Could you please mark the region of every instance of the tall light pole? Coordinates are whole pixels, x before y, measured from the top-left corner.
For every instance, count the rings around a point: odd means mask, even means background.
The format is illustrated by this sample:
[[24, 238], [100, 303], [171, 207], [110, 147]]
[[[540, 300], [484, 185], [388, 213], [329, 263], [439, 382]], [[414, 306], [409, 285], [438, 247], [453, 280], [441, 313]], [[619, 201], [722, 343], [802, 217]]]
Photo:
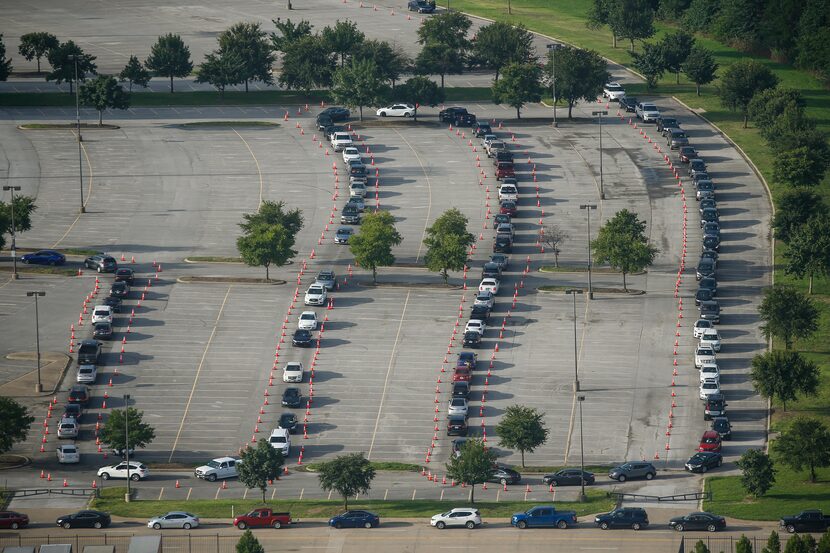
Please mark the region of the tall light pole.
[[578, 207], [587, 211], [587, 236], [588, 258], [588, 299], [593, 299], [592, 276], [591, 243], [590, 216], [590, 211], [597, 208], [596, 204], [582, 204]]
[[19, 277], [17, 272], [16, 257], [16, 239], [15, 216], [14, 192], [22, 190], [20, 186], [13, 186], [5, 185], [1, 188], [5, 191], [10, 191], [11, 197], [11, 205], [10, 209], [11, 215], [11, 252], [13, 263], [13, 268], [12, 279], [18, 279]]
[[127, 468], [127, 492], [125, 495], [125, 502], [131, 502], [131, 490], [130, 467], [129, 444], [129, 401], [131, 398], [131, 394], [124, 394], [123, 398], [124, 400], [125, 433], [125, 453]]
[[608, 111], [592, 111], [592, 116], [598, 116], [599, 126], [599, 155], [600, 177], [600, 199], [605, 199], [604, 191], [603, 178], [603, 169], [602, 146], [602, 124], [603, 116], [608, 115]]
[[555, 53], [562, 45], [558, 43], [552, 43], [547, 45], [547, 49], [549, 50], [551, 55], [552, 77], [552, 86], [553, 108], [553, 127], [558, 127], [556, 108], [556, 102], [555, 59]]
[[82, 139], [80, 122], [79, 103], [79, 89], [78, 60], [79, 56], [76, 54], [71, 54], [67, 58], [74, 62], [75, 77], [76, 107], [76, 123], [78, 150], [79, 164], [80, 199], [80, 213], [85, 213], [84, 198], [83, 192], [82, 149], [81, 143]]
[[573, 315], [574, 359], [574, 392], [580, 392], [580, 385], [578, 375], [578, 357], [577, 334], [576, 302], [576, 294], [583, 294], [583, 289], [572, 288], [565, 290], [566, 294], [572, 295], [573, 299]]
[[583, 502], [586, 501], [585, 485], [584, 474], [585, 470], [584, 455], [584, 439], [583, 428], [582, 407], [582, 403], [585, 399], [585, 395], [578, 395], [577, 400], [579, 408], [580, 430], [580, 452], [581, 462], [580, 460], [582, 474], [581, 475], [581, 489], [579, 497], [579, 501]]
[[36, 393], [42, 393], [41, 370], [41, 355], [39, 343], [39, 322], [38, 303], [37, 298], [47, 295], [44, 291], [27, 291], [26, 294], [29, 297], [34, 297], [35, 312], [36, 334], [37, 377], [37, 379], [35, 390]]

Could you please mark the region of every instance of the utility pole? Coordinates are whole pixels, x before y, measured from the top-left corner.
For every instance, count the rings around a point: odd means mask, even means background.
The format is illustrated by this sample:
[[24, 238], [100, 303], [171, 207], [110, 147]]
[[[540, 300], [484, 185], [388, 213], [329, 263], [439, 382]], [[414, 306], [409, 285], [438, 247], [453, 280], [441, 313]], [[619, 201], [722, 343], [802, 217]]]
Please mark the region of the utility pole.
[[16, 236], [15, 213], [14, 191], [21, 191], [21, 186], [14, 186], [4, 185], [2, 189], [5, 191], [10, 191], [11, 197], [10, 211], [11, 213], [11, 252], [13, 263], [13, 268], [12, 279], [18, 279], [19, 277], [17, 270], [16, 257]]
[[125, 431], [125, 453], [127, 468], [127, 492], [125, 495], [125, 502], [131, 502], [131, 490], [130, 467], [129, 442], [129, 401], [131, 397], [130, 393], [123, 396], [124, 400]]
[[35, 389], [36, 393], [42, 393], [41, 370], [41, 355], [39, 343], [39, 325], [38, 302], [38, 297], [42, 297], [46, 295], [45, 291], [27, 291], [26, 294], [29, 297], [34, 297], [35, 311], [36, 335], [36, 345], [37, 367], [37, 381]]
[[596, 204], [583, 204], [578, 207], [587, 211], [587, 237], [588, 259], [588, 299], [593, 299], [592, 278], [591, 242], [590, 219], [590, 211], [597, 208]]
[[598, 116], [599, 126], [599, 155], [600, 177], [600, 199], [604, 200], [605, 198], [604, 192], [603, 173], [602, 139], [602, 124], [603, 116], [608, 115], [608, 111], [592, 111], [592, 116]]
[[82, 140], [79, 109], [79, 87], [80, 85], [78, 71], [78, 55], [73, 54], [67, 57], [74, 62], [75, 75], [76, 87], [75, 85], [76, 101], [76, 123], [78, 150], [79, 168], [80, 194], [80, 204], [79, 213], [85, 213], [84, 197], [83, 193], [82, 146]]
[[583, 289], [572, 288], [565, 290], [566, 294], [572, 295], [573, 299], [573, 326], [574, 348], [574, 384], [573, 382], [574, 392], [580, 392], [580, 386], [578, 374], [578, 357], [577, 334], [576, 302], [576, 294], [583, 294]]

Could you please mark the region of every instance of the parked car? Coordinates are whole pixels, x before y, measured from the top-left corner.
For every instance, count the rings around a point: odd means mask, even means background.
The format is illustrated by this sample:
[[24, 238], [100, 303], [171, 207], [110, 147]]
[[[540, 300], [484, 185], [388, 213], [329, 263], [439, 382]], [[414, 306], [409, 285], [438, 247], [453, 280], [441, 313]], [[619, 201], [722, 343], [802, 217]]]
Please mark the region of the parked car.
[[698, 319], [695, 323], [693, 332], [694, 338], [699, 338], [703, 333], [706, 329], [714, 328], [713, 322], [703, 319]]
[[494, 295], [498, 294], [500, 286], [499, 280], [495, 278], [485, 278], [481, 280], [478, 288], [480, 292], [489, 292]]
[[627, 462], [613, 468], [608, 473], [609, 478], [622, 482], [633, 479], [645, 478], [647, 480], [652, 480], [656, 475], [656, 468], [650, 463], [637, 461], [635, 462]]
[[84, 266], [89, 269], [93, 269], [100, 273], [105, 272], [115, 272], [117, 269], [117, 263], [114, 257], [103, 254], [98, 254], [86, 258], [84, 261]]
[[92, 324], [95, 324], [100, 322], [113, 323], [113, 315], [110, 306], [104, 305], [98, 305], [93, 308], [91, 320]]
[[709, 396], [714, 394], [718, 394], [721, 392], [720, 388], [720, 384], [718, 379], [711, 378], [707, 378], [700, 384], [699, 391], [699, 396], [701, 400], [705, 400]]
[[403, 117], [408, 118], [413, 116], [415, 112], [415, 107], [411, 105], [398, 103], [390, 106], [378, 109], [376, 115], [382, 117]]
[[64, 418], [58, 423], [57, 436], [60, 439], [73, 439], [78, 437], [79, 431], [79, 425], [75, 419], [71, 418]]
[[[338, 244], [348, 244], [351, 237], [354, 233], [353, 228], [348, 226], [342, 226], [337, 229], [334, 240]], [[360, 216], [357, 212], [358, 221]], [[341, 221], [343, 217], [341, 214]]]
[[661, 116], [656, 122], [656, 130], [665, 136], [667, 129], [676, 128], [680, 130], [681, 126], [678, 120], [674, 118]]
[[523, 529], [537, 527], [555, 527], [560, 529], [564, 529], [577, 524], [577, 519], [576, 512], [571, 510], [567, 511], [558, 511], [554, 505], [543, 505], [533, 507], [525, 512], [513, 514], [511, 517], [511, 525]]
[[584, 482], [587, 486], [595, 483], [595, 475], [590, 472], [575, 468], [567, 468], [551, 474], [545, 475], [543, 478], [544, 483], [549, 485], [556, 486], [580, 485]]
[[476, 331], [470, 331], [468, 332], [464, 332], [463, 339], [463, 347], [469, 347], [476, 348], [480, 346], [481, 341], [482, 337], [480, 333]]
[[671, 518], [669, 524], [673, 529], [679, 532], [687, 530], [705, 530], [710, 532], [714, 532], [718, 530], [722, 530], [726, 528], [726, 522], [724, 517], [705, 512], [696, 512], [683, 516]]
[[318, 325], [318, 319], [316, 313], [312, 311], [303, 311], [298, 318], [298, 329], [313, 331], [317, 329]]
[[821, 510], [813, 509], [803, 511], [797, 515], [782, 517], [779, 522], [780, 527], [784, 528], [788, 533], [805, 532], [822, 532], [830, 528], [830, 515], [824, 515]]
[[700, 345], [695, 349], [694, 360], [695, 367], [699, 369], [703, 364], [716, 363], [717, 359], [714, 350], [709, 346]]
[[329, 526], [339, 529], [342, 528], [358, 528], [362, 527], [367, 529], [377, 527], [380, 523], [380, 519], [378, 515], [368, 511], [358, 510], [350, 510], [329, 519]]
[[671, 150], [679, 150], [680, 148], [689, 144], [688, 136], [686, 134], [682, 129], [669, 129], [666, 133], [667, 144]]
[[109, 514], [98, 511], [88, 510], [83, 510], [75, 513], [58, 517], [56, 521], [57, 526], [67, 529], [78, 528], [92, 528], [98, 529], [110, 527], [111, 522], [111, 518]]
[[357, 147], [351, 146], [344, 148], [342, 155], [344, 162], [348, 164], [351, 161], [362, 161], [362, 158], [360, 152]]
[[633, 97], [623, 96], [619, 102], [621, 107], [625, 112], [630, 113], [634, 113], [636, 109], [637, 104], [639, 103], [637, 97]]
[[327, 295], [325, 287], [319, 284], [315, 283], [310, 285], [305, 294], [304, 299], [304, 305], [314, 305], [321, 306], [325, 304], [327, 299]]
[[466, 436], [468, 429], [467, 421], [466, 417], [458, 415], [447, 416], [447, 436]]
[[173, 511], [150, 519], [147, 524], [148, 528], [158, 529], [172, 528], [183, 529], [187, 530], [199, 527], [200, 523], [198, 516], [182, 511]]
[[97, 339], [108, 340], [112, 338], [113, 334], [112, 324], [108, 322], [100, 322], [93, 325], [93, 338]]
[[690, 177], [694, 177], [695, 173], [700, 173], [707, 172], [706, 164], [705, 164], [704, 160], [699, 158], [694, 158], [689, 161], [688, 173]]
[[725, 396], [721, 393], [717, 393], [715, 394], [710, 394], [704, 401], [704, 420], [710, 420], [714, 417], [724, 416], [726, 413], [726, 408], [728, 404], [725, 399]]
[[335, 272], [332, 270], [319, 271], [316, 277], [315, 283], [323, 285], [327, 291], [332, 291], [336, 288], [337, 282], [337, 278]]
[[35, 252], [24, 255], [20, 258], [23, 264], [59, 266], [64, 264], [66, 260], [65, 255], [53, 250], [40, 250]]
[[302, 382], [304, 375], [304, 368], [302, 362], [287, 362], [283, 369], [283, 382], [290, 383]]
[[440, 111], [438, 117], [439, 117], [439, 121], [447, 123], [454, 123], [468, 114], [467, 108], [459, 107], [448, 107]]
[[480, 513], [476, 508], [462, 507], [464, 508], [454, 508], [446, 512], [434, 515], [430, 521], [430, 525], [439, 529], [443, 529], [447, 527], [465, 527], [469, 529], [474, 529], [482, 524]]
[[716, 324], [720, 324], [720, 306], [719, 302], [715, 300], [702, 302], [699, 307], [700, 311], [700, 317], [711, 321]]
[[269, 437], [269, 444], [275, 449], [281, 452], [284, 458], [288, 457], [290, 453], [291, 443], [290, 433], [287, 429], [281, 428], [274, 429]]
[[636, 116], [644, 122], [655, 122], [661, 115], [657, 107], [652, 103], [646, 102], [642, 102], [636, 106], [635, 111]]
[[681, 147], [680, 148], [678, 153], [681, 163], [690, 163], [694, 159], [698, 157], [698, 153], [694, 147], [686, 145]]
[[596, 515], [594, 520], [596, 525], [604, 530], [618, 528], [631, 528], [635, 530], [646, 528], [649, 524], [648, 516], [644, 509], [636, 507], [621, 507], [607, 513]]
[[113, 465], [103, 467], [98, 470], [97, 475], [104, 480], [113, 479], [129, 479], [136, 482], [149, 476], [149, 470], [143, 463], [131, 461], [128, 463], [124, 462]]
[[489, 123], [478, 121], [474, 127], [473, 132], [475, 136], [480, 138], [489, 135], [493, 134], [492, 128]]
[[501, 254], [494, 254], [490, 256], [490, 261], [496, 263], [500, 265], [502, 271], [506, 270], [509, 264], [509, 259], [507, 255]]
[[323, 115], [328, 116], [331, 120], [336, 122], [346, 120], [350, 117], [350, 110], [346, 108], [337, 106], [332, 106], [324, 109], [318, 115]]
[[117, 282], [121, 281], [125, 282], [129, 285], [133, 285], [135, 276], [134, 269], [122, 267], [117, 269], [115, 273], [115, 281]]
[[285, 412], [280, 415], [278, 422], [278, 427], [289, 431], [289, 433], [297, 433], [299, 429], [298, 420], [295, 414], [290, 412]]
[[470, 393], [470, 386], [469, 382], [465, 381], [457, 381], [452, 384], [452, 388], [451, 393], [452, 397], [468, 398]]
[[700, 346], [710, 346], [715, 352], [719, 352], [721, 348], [721, 341], [719, 333], [716, 329], [712, 328], [705, 331], [699, 339]]
[[448, 404], [448, 415], [455, 415], [468, 416], [469, 407], [467, 399], [462, 397], [451, 397]]
[[476, 319], [484, 321], [486, 323], [488, 323], [491, 312], [491, 306], [488, 304], [477, 304], [473, 303], [472, 307], [471, 305], [470, 319]]
[[710, 452], [698, 452], [692, 455], [685, 464], [686, 470], [693, 473], [704, 473], [713, 468], [721, 467], [723, 462], [722, 454], [718, 452]]
[[[340, 222], [346, 224], [361, 224], [361, 214], [357, 205], [351, 204], [347, 204], [341, 212]], [[348, 244], [350, 238], [354, 233], [353, 228], [348, 226], [342, 226], [338, 228], [335, 237], [335, 243]]]
[[88, 386], [81, 384], [76, 384], [70, 388], [68, 396], [68, 403], [73, 403], [85, 406], [87, 405], [90, 399], [90, 390]]
[[512, 251], [513, 242], [510, 236], [502, 234], [497, 236], [493, 244], [493, 252], [504, 253], [511, 253]]
[[293, 523], [289, 512], [276, 512], [269, 508], [258, 508], [246, 514], [235, 517], [232, 524], [242, 531], [248, 528], [262, 528], [267, 527], [277, 529], [287, 526]]
[[97, 378], [97, 366], [93, 364], [85, 364], [79, 366], [76, 377], [76, 382], [82, 384], [94, 384]]
[[698, 263], [696, 270], [696, 278], [698, 281], [706, 277], [711, 277], [715, 275], [715, 262], [710, 258], [701, 258]]
[[470, 367], [455, 367], [453, 375], [452, 382], [465, 381], [470, 382], [472, 375]]
[[299, 347], [311, 347], [313, 340], [313, 336], [311, 332], [307, 330], [301, 329], [296, 329], [292, 337], [292, 345]]

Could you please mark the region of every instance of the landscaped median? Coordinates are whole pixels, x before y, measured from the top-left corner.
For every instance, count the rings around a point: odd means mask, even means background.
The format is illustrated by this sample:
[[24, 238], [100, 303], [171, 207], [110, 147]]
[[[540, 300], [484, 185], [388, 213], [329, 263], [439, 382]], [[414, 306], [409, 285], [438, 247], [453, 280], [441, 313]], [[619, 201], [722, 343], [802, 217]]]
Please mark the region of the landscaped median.
[[[166, 512], [179, 510], [193, 513], [202, 518], [232, 519], [232, 515], [239, 515], [263, 505], [260, 501], [236, 499], [175, 501], [135, 500], [126, 504], [123, 499], [127, 488], [108, 488], [101, 491], [101, 497], [91, 502], [91, 508], [109, 513], [114, 516], [129, 518], [147, 519]], [[349, 508], [369, 510], [387, 518], [424, 518], [425, 522], [434, 515], [466, 502], [458, 501], [416, 500], [358, 500], [349, 500]], [[274, 510], [290, 512], [292, 517], [298, 519], [325, 519], [343, 511], [343, 502], [339, 500], [274, 500], [265, 503]], [[588, 489], [586, 502], [555, 502], [564, 509], [574, 510], [579, 517], [612, 510], [616, 504], [603, 492]], [[484, 519], [492, 517], [507, 518], [517, 512], [525, 512], [535, 502], [513, 501], [474, 503]]]

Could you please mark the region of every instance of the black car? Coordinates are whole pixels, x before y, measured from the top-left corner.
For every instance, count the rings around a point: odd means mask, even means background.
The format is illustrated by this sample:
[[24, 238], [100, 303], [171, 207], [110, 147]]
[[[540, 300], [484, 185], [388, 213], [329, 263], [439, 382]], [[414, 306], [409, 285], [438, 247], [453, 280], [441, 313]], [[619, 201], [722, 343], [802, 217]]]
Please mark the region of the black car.
[[135, 275], [133, 269], [129, 268], [118, 268], [115, 273], [115, 282], [123, 281], [131, 285], [134, 283], [134, 277]]
[[68, 398], [68, 402], [71, 404], [78, 404], [84, 406], [88, 404], [90, 397], [90, 391], [88, 386], [79, 384], [71, 387]]
[[326, 108], [319, 113], [318, 116], [328, 116], [331, 120], [336, 122], [346, 120], [350, 117], [350, 110], [346, 108], [342, 107], [334, 106]]
[[76, 513], [59, 517], [56, 521], [57, 526], [67, 529], [76, 528], [95, 528], [97, 529], [109, 527], [111, 523], [111, 519], [109, 514], [97, 511], [87, 510], [83, 510]]
[[555, 486], [576, 485], [580, 485], [583, 481], [587, 486], [595, 483], [595, 475], [587, 471], [584, 472], [580, 469], [570, 469], [564, 469], [552, 474], [544, 475], [543, 480], [546, 484]]
[[714, 300], [700, 302], [699, 308], [701, 319], [708, 320], [715, 324], [720, 324], [720, 305], [718, 301]]
[[716, 200], [712, 197], [713, 198], [708, 198], [702, 199], [698, 205], [699, 213], [702, 214], [703, 210], [709, 208], [717, 208], [717, 204]]
[[494, 242], [493, 247], [493, 252], [502, 253], [512, 253], [512, 241], [510, 237], [502, 235], [503, 236], [497, 236]]
[[656, 130], [665, 136], [664, 130], [668, 128], [680, 128], [680, 124], [678, 120], [674, 118], [665, 117], [661, 117], [657, 119], [656, 126]]
[[295, 387], [289, 387], [284, 390], [281, 402], [282, 406], [286, 407], [290, 407], [297, 408], [301, 406], [301, 402], [302, 398], [299, 388]]
[[493, 228], [497, 228], [501, 224], [510, 224], [512, 219], [510, 215], [506, 214], [496, 214], [493, 218]]
[[287, 430], [292, 434], [297, 432], [299, 427], [298, 424], [298, 420], [295, 414], [290, 412], [285, 412], [280, 415], [278, 422], [278, 427]]
[[621, 107], [625, 112], [630, 113], [635, 112], [636, 105], [638, 104], [638, 99], [635, 97], [626, 97], [621, 98], [619, 102]]
[[707, 277], [700, 280], [698, 283], [699, 288], [703, 288], [707, 289], [711, 291], [713, 296], [717, 295], [717, 280], [711, 277]]
[[83, 340], [80, 344], [78, 350], [78, 364], [98, 364], [101, 348], [101, 344], [94, 340]]
[[514, 156], [512, 152], [505, 150], [500, 150], [492, 157], [494, 166], [496, 166], [501, 162], [514, 162]]
[[501, 276], [501, 266], [497, 263], [492, 262], [488, 262], [483, 266], [481, 279], [488, 278], [494, 278], [499, 279]]
[[720, 240], [720, 228], [719, 223], [713, 222], [706, 222], [703, 227], [703, 232], [704, 238], [710, 236], [714, 236]]
[[595, 522], [602, 530], [617, 528], [631, 528], [635, 530], [639, 530], [648, 526], [649, 522], [647, 514], [644, 509], [635, 507], [618, 508], [608, 513], [600, 514], [595, 516]]
[[694, 302], [695, 301], [695, 306], [699, 306], [702, 302], [706, 301], [710, 301], [714, 299], [714, 295], [711, 289], [705, 288], [701, 288], [696, 291]]
[[447, 419], [447, 436], [466, 436], [468, 430], [467, 419], [462, 415], [450, 415]]
[[699, 201], [708, 198], [714, 199], [715, 195], [715, 189], [714, 182], [710, 180], [698, 180], [696, 189], [695, 198]]
[[719, 222], [719, 211], [715, 208], [704, 208], [701, 214], [700, 227], [701, 225], [701, 229], [705, 223], [710, 222]]
[[706, 277], [714, 277], [716, 269], [715, 261], [708, 257], [701, 257], [698, 263], [696, 270], [696, 279], [699, 280]]
[[503, 254], [492, 254], [489, 261], [497, 263], [501, 266], [502, 271], [508, 268], [509, 262], [509, 257]]
[[93, 332], [93, 337], [96, 339], [103, 339], [107, 340], [111, 339], [113, 334], [112, 325], [107, 322], [99, 322], [94, 325]]
[[[705, 235], [702, 241], [702, 245], [705, 250], [709, 250], [719, 252], [720, 245], [720, 241], [717, 236], [709, 235]], [[711, 224], [710, 222], [706, 224]]]
[[478, 122], [474, 128], [474, 132], [475, 136], [481, 138], [488, 134], [493, 134], [492, 128], [489, 123]]
[[469, 382], [465, 381], [459, 381], [453, 383], [452, 390], [452, 397], [457, 397], [468, 398], [470, 391], [470, 386]]
[[728, 404], [725, 399], [725, 396], [721, 393], [709, 395], [704, 402], [704, 420], [710, 420], [715, 417], [726, 416], [726, 408]]
[[455, 123], [461, 117], [468, 115], [467, 109], [462, 107], [449, 107], [440, 111], [438, 117], [439, 117], [439, 121], [449, 123]]
[[688, 171], [689, 176], [694, 177], [695, 173], [700, 173], [707, 172], [707, 168], [705, 163], [703, 159], [698, 158], [690, 160], [689, 164]]
[[687, 515], [670, 519], [669, 524], [675, 530], [679, 532], [686, 530], [705, 530], [710, 532], [714, 532], [718, 530], [722, 530], [726, 528], [726, 522], [724, 517], [705, 512], [695, 512]]
[[356, 205], [352, 204], [348, 204], [341, 210], [341, 215], [340, 222], [343, 224], [357, 225], [361, 223], [361, 214], [359, 209]]
[[722, 454], [715, 452], [699, 452], [692, 455], [686, 463], [685, 466], [686, 470], [693, 473], [704, 473], [713, 468], [716, 468], [721, 466], [723, 462]]
[[521, 475], [516, 471], [504, 465], [496, 465], [493, 472], [487, 482], [493, 482], [505, 485], [505, 484], [509, 485], [518, 484], [521, 480]]
[[481, 343], [481, 333], [474, 331], [464, 332], [463, 341], [463, 347], [478, 348]]
[[718, 432], [718, 433], [722, 440], [732, 440], [732, 434], [731, 423], [727, 417], [717, 417], [713, 419], [711, 427], [712, 430]]
[[129, 294], [130, 289], [128, 284], [124, 281], [119, 281], [113, 283], [110, 289], [110, 296], [121, 298], [126, 298]]
[[309, 330], [297, 329], [294, 333], [292, 339], [292, 345], [300, 347], [310, 347], [312, 343], [313, 339], [312, 334]]
[[481, 320], [487, 323], [489, 320], [491, 310], [485, 305], [480, 304], [476, 305], [474, 304], [471, 309], [470, 319], [476, 319]]
[[95, 269], [98, 273], [107, 272], [115, 272], [117, 269], [117, 261], [111, 256], [100, 254], [85, 258], [84, 266], [89, 269]]
[[121, 298], [110, 296], [103, 300], [102, 304], [109, 306], [114, 313], [119, 313], [121, 309], [122, 303]]
[[326, 130], [334, 125], [334, 123], [331, 117], [325, 114], [321, 114], [317, 116], [316, 121], [317, 129], [320, 131], [326, 132]]
[[426, 0], [409, 0], [408, 5], [408, 11], [415, 11], [419, 13], [433, 13], [435, 9], [435, 5]]
[[62, 418], [73, 418], [77, 421], [79, 421], [83, 411], [83, 407], [79, 404], [75, 403], [70, 403], [65, 406]]

